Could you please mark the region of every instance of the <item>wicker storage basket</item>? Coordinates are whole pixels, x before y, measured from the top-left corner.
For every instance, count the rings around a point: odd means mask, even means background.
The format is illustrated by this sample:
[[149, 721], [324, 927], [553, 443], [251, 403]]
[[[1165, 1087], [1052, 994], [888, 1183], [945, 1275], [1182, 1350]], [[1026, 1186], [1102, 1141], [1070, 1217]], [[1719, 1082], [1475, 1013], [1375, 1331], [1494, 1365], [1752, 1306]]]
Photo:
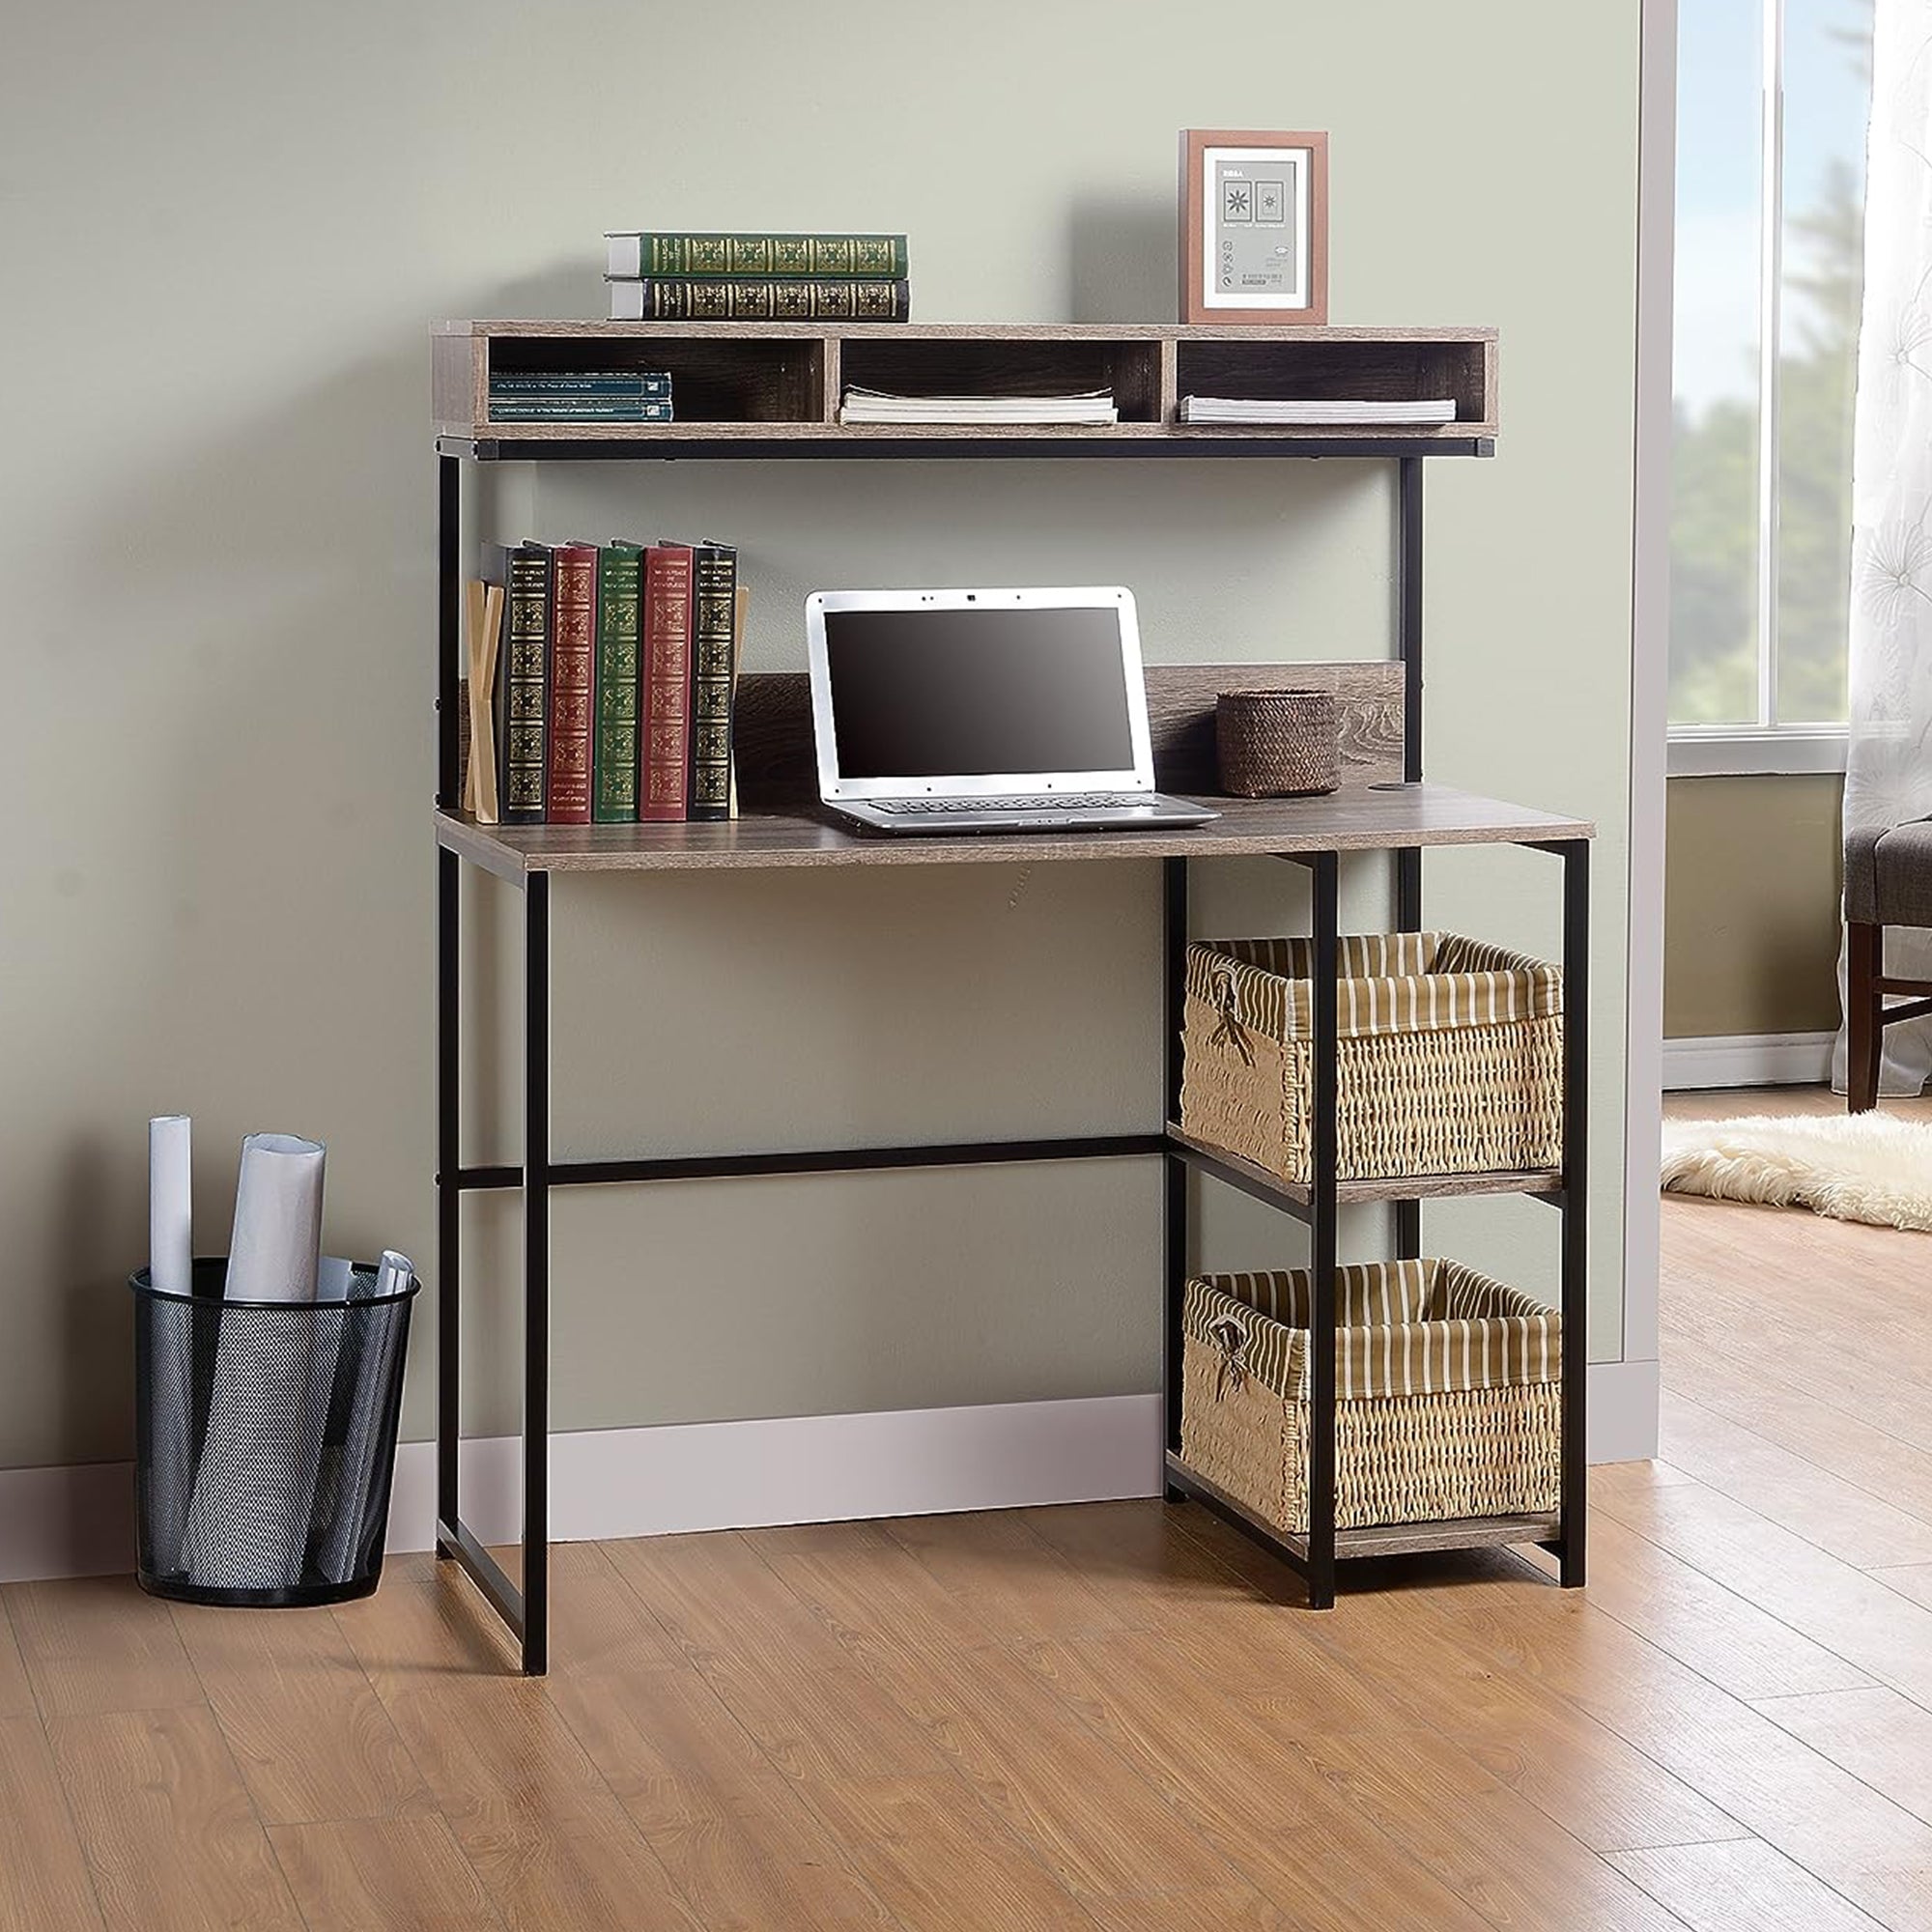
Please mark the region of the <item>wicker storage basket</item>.
[[[1558, 1168], [1562, 1157], [1562, 977], [1556, 968], [1495, 947], [1438, 932], [1347, 936], [1340, 941], [1338, 1001], [1338, 1176], [1348, 1179]], [[1303, 1185], [1311, 1179], [1312, 941], [1300, 937], [1198, 942], [1187, 947], [1180, 1123], [1186, 1132]]]
[[1221, 785], [1228, 794], [1249, 797], [1311, 795], [1335, 791], [1339, 781], [1338, 706], [1331, 691], [1285, 689], [1269, 691], [1220, 694], [1216, 709], [1217, 762]]
[[[1343, 1528], [1549, 1512], [1559, 1506], [1561, 1437], [1561, 1317], [1526, 1296], [1454, 1262], [1425, 1259], [1337, 1269], [1336, 1524]], [[1204, 1277], [1187, 1283], [1183, 1307], [1182, 1456], [1188, 1465], [1281, 1532], [1304, 1534], [1308, 1527], [1310, 1272], [1297, 1270]]]

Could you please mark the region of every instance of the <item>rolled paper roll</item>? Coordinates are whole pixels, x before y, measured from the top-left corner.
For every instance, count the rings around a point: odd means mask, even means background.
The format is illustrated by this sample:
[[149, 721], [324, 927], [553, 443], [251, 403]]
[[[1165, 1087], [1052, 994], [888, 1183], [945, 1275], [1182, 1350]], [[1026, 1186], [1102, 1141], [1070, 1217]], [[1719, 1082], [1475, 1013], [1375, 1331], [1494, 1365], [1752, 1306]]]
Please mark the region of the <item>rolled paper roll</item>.
[[150, 1283], [156, 1289], [172, 1294], [192, 1293], [191, 1173], [191, 1123], [188, 1116], [156, 1117], [150, 1120]]
[[222, 1316], [208, 1418], [184, 1544], [188, 1581], [195, 1586], [279, 1592], [303, 1582], [327, 1412], [342, 1346], [341, 1308], [316, 1310], [325, 1152], [320, 1143], [290, 1135], [257, 1134], [243, 1139], [225, 1301], [311, 1305], [307, 1308], [228, 1308]]
[[[150, 1344], [151, 1411], [156, 1420], [148, 1451], [146, 1523], [149, 1560], [156, 1577], [174, 1577], [181, 1568], [181, 1543], [191, 1501], [192, 1476], [190, 1450], [194, 1428], [194, 1311], [185, 1307], [156, 1301], [144, 1313]], [[155, 1289], [180, 1295], [192, 1294], [191, 1133], [188, 1116], [165, 1116], [150, 1120], [150, 1283]]]
[[326, 1151], [320, 1143], [285, 1134], [251, 1134], [243, 1140], [226, 1290], [227, 1299], [307, 1301], [317, 1296]]

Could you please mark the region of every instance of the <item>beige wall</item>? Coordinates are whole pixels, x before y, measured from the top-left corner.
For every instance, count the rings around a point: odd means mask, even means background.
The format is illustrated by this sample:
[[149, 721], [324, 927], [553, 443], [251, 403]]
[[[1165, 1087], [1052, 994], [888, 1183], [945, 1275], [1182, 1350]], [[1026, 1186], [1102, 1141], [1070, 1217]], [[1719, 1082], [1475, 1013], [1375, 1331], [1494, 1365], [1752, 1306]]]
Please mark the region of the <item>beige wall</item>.
[[1839, 820], [1842, 781], [1833, 775], [1673, 779], [1667, 788], [1665, 958], [1665, 1037], [1672, 1038], [1816, 1032], [1835, 1029], [1840, 1018], [1836, 983], [1842, 860]]
[[[1503, 455], [1431, 474], [1429, 755], [1434, 776], [1597, 818], [1595, 1352], [1618, 1352], [1624, 903], [1637, 5], [1228, 3], [1203, 42], [1165, 0], [986, 1], [965, 15], [871, 0], [712, 5], [696, 16], [606, 1], [382, 0], [286, 11], [202, 0], [153, 10], [81, 0], [16, 19], [0, 77], [10, 379], [4, 505], [11, 836], [0, 858], [1, 1466], [120, 1457], [129, 1443], [126, 1269], [144, 1259], [144, 1118], [185, 1108], [198, 1127], [201, 1246], [222, 1246], [241, 1134], [289, 1126], [328, 1140], [330, 1245], [432, 1254], [432, 482], [425, 327], [442, 315], [598, 313], [599, 230], [627, 222], [905, 228], [923, 320], [1169, 317], [1175, 130], [1191, 122], [1332, 128], [1334, 320], [1502, 326]], [[1159, 1108], [1155, 868], [1130, 866], [877, 878], [564, 884], [555, 894], [556, 1148], [565, 1153], [1147, 1126]], [[1144, 1164], [597, 1192], [563, 1198], [555, 1214], [555, 1411], [562, 1427], [1147, 1389], [1157, 1378], [1157, 1175]], [[480, 509], [501, 533], [721, 532], [739, 539], [753, 598], [752, 666], [799, 663], [798, 597], [815, 583], [1123, 580], [1138, 588], [1152, 659], [1379, 654], [1391, 614], [1390, 479], [1373, 465], [714, 466], [501, 475]], [[1432, 875], [1431, 918], [1549, 948], [1558, 933], [1550, 860], [1451, 854]], [[472, 1427], [507, 1423], [509, 1270], [492, 1265], [501, 1204], [477, 1208]], [[1435, 1238], [1550, 1288], [1555, 1218], [1511, 1203], [1431, 1219]], [[1203, 928], [1292, 928], [1303, 902], [1287, 867], [1198, 867]], [[514, 904], [478, 894], [468, 952], [482, 1011], [515, 1012]], [[1294, 1233], [1244, 1204], [1213, 1201], [1209, 1252], [1233, 1265], [1296, 1253]], [[514, 1107], [477, 1091], [470, 1152], [514, 1149]], [[411, 1433], [428, 1429], [428, 1322], [412, 1360]], [[1379, 879], [1359, 866], [1349, 890], [1361, 923], [1383, 917]]]

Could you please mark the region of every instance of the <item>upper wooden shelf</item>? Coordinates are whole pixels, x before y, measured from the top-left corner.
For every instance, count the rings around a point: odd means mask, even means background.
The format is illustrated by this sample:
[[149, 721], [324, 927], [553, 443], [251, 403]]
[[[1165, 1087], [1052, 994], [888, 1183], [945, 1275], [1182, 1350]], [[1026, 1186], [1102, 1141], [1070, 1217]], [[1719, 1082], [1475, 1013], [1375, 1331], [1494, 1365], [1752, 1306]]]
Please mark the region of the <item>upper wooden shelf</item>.
[[799, 812], [756, 812], [727, 822], [593, 826], [486, 826], [449, 812], [436, 812], [439, 843], [498, 876], [519, 882], [530, 872], [738, 870], [825, 867], [1154, 859], [1168, 857], [1265, 856], [1479, 844], [1537, 843], [1591, 838], [1592, 824], [1426, 783], [1354, 787], [1322, 797], [1280, 800], [1204, 799], [1224, 815], [1197, 829], [1034, 835], [866, 836], [840, 829], [825, 817]]
[[[433, 329], [433, 415], [446, 452], [487, 457], [822, 454], [833, 444], [858, 455], [1490, 455], [1496, 436], [1496, 331], [1490, 328], [1224, 327], [1159, 325], [673, 324], [576, 322], [446, 322]], [[671, 375], [677, 420], [669, 424], [493, 423], [488, 416], [491, 374], [589, 369], [665, 369]], [[842, 425], [836, 419], [843, 387], [852, 384], [915, 395], [1044, 394], [1112, 388], [1122, 419], [1111, 426]], [[1453, 398], [1457, 420], [1436, 427], [1189, 425], [1176, 419], [1179, 398], [1187, 394], [1383, 401]]]

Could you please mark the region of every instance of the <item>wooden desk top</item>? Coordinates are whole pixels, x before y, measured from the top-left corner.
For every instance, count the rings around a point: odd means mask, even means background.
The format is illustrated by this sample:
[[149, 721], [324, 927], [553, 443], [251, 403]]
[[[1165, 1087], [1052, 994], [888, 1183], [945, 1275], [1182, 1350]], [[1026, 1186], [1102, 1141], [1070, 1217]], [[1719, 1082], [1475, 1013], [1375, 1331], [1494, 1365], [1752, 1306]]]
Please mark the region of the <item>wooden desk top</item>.
[[728, 822], [642, 825], [497, 827], [439, 810], [435, 825], [440, 844], [500, 877], [518, 882], [529, 872], [644, 872], [669, 870], [743, 870], [799, 867], [1023, 863], [1298, 854], [1589, 838], [1593, 824], [1424, 783], [1349, 788], [1323, 797], [1275, 800], [1206, 799], [1223, 817], [1200, 828], [1166, 831], [961, 836], [861, 836], [811, 816], [755, 812]]

